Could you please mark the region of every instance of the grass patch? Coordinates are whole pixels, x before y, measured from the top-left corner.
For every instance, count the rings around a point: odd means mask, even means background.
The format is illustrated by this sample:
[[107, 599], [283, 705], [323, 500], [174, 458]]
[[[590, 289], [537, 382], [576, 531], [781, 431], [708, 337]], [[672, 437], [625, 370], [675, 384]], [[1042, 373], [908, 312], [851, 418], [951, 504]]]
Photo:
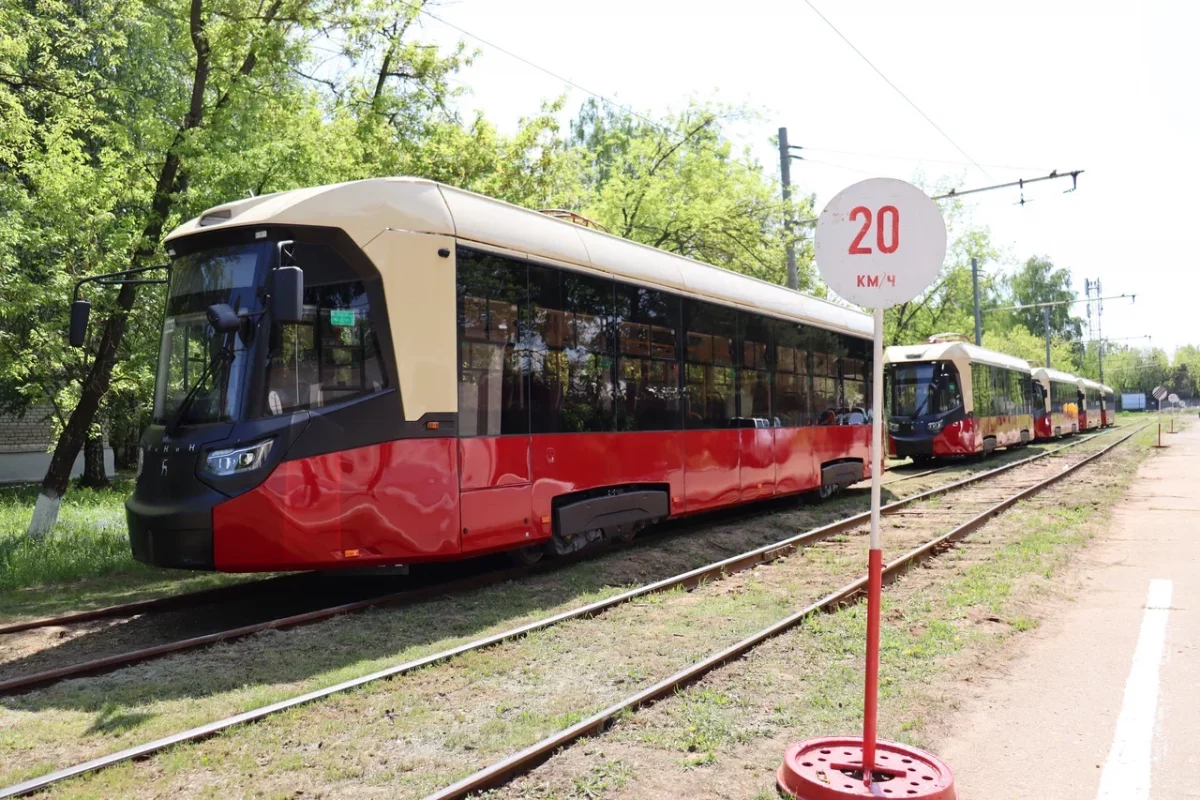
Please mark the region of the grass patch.
[[123, 503], [133, 490], [133, 479], [119, 478], [103, 489], [72, 487], [63, 499], [56, 525], [45, 539], [37, 543], [26, 538], [26, 531], [38, 491], [37, 484], [0, 486], [0, 622], [9, 622], [213, 587], [262, 576], [228, 575], [147, 567], [132, 558]]
[[39, 586], [146, 569], [131, 556], [123, 503], [133, 489], [132, 480], [118, 479], [105, 489], [72, 488], [63, 499], [57, 523], [45, 540], [37, 543], [26, 538], [26, 530], [38, 491], [36, 484], [0, 488], [0, 592], [26, 587]]

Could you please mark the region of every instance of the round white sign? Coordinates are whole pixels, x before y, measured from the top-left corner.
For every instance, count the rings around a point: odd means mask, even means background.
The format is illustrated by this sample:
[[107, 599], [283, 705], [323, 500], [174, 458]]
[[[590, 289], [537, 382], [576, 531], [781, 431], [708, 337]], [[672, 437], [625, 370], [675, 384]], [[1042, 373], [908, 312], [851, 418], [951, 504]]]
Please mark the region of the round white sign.
[[1168, 396], [1169, 402], [1173, 403], [1177, 403], [1179, 400], [1178, 395], [1173, 393]]
[[815, 237], [815, 254], [821, 276], [834, 292], [849, 301], [868, 308], [887, 308], [912, 299], [925, 290], [936, 278], [944, 261], [947, 243], [947, 233], [940, 207], [918, 188], [904, 181], [888, 178], [873, 178], [855, 184], [838, 193], [827, 205], [818, 219]]

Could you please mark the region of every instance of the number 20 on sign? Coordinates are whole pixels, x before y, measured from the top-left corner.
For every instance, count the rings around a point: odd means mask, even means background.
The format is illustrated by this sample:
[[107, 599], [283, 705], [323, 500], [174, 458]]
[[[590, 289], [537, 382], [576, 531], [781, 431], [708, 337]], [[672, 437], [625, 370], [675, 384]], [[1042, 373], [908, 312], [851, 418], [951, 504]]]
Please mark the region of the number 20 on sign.
[[940, 210], [921, 190], [903, 181], [886, 178], [875, 178], [852, 185], [835, 196], [824, 209], [818, 221], [815, 245], [817, 262], [822, 276], [833, 291], [847, 300], [869, 308], [885, 308], [916, 297], [933, 281], [941, 267], [946, 248], [946, 230]]

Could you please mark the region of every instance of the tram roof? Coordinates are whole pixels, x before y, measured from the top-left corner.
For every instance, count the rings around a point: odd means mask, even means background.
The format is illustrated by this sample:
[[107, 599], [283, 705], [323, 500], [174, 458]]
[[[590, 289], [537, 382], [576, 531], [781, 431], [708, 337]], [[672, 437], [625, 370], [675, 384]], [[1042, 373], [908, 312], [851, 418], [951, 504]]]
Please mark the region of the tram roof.
[[536, 259], [606, 273], [614, 277], [682, 292], [703, 299], [739, 306], [863, 338], [872, 337], [872, 318], [863, 312], [704, 263], [488, 197], [417, 177], [371, 179], [295, 190], [239, 200], [213, 207], [169, 233], [167, 241], [203, 231], [259, 225], [305, 225], [342, 228], [361, 247], [386, 229], [450, 236]]
[[1087, 388], [1098, 391], [1102, 391], [1106, 388], [1098, 382], [1090, 379], [1080, 377], [1077, 382]]
[[1033, 376], [1039, 378], [1044, 377], [1051, 381], [1063, 382], [1077, 385], [1079, 381], [1078, 377], [1074, 375], [1050, 368], [1041, 367], [1033, 370]]
[[884, 363], [902, 363], [914, 361], [962, 360], [1010, 369], [1026, 374], [1030, 374], [1030, 367], [1026, 361], [1006, 354], [962, 342], [940, 342], [906, 346], [893, 346], [886, 348]]

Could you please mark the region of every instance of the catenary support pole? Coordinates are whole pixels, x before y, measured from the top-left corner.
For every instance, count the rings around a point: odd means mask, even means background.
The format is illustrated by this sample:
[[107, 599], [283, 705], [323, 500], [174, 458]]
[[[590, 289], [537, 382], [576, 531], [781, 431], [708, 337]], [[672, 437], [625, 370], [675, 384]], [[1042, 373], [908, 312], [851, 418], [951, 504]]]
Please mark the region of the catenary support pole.
[[[798, 274], [793, 237], [793, 226], [790, 207], [785, 209], [785, 243], [787, 267], [787, 288], [798, 291]], [[778, 131], [782, 192], [782, 197], [786, 208], [791, 197], [790, 164], [791, 158], [786, 127], [780, 127]]]
[[1050, 316], [1050, 308], [1048, 305], [1043, 307], [1043, 311], [1045, 334], [1046, 362], [1046, 367], [1049, 368], [1052, 366], [1051, 359], [1051, 339]]
[[974, 308], [974, 323], [975, 343], [977, 347], [982, 345], [980, 302], [979, 293], [977, 258], [972, 257], [971, 264], [972, 270]]

